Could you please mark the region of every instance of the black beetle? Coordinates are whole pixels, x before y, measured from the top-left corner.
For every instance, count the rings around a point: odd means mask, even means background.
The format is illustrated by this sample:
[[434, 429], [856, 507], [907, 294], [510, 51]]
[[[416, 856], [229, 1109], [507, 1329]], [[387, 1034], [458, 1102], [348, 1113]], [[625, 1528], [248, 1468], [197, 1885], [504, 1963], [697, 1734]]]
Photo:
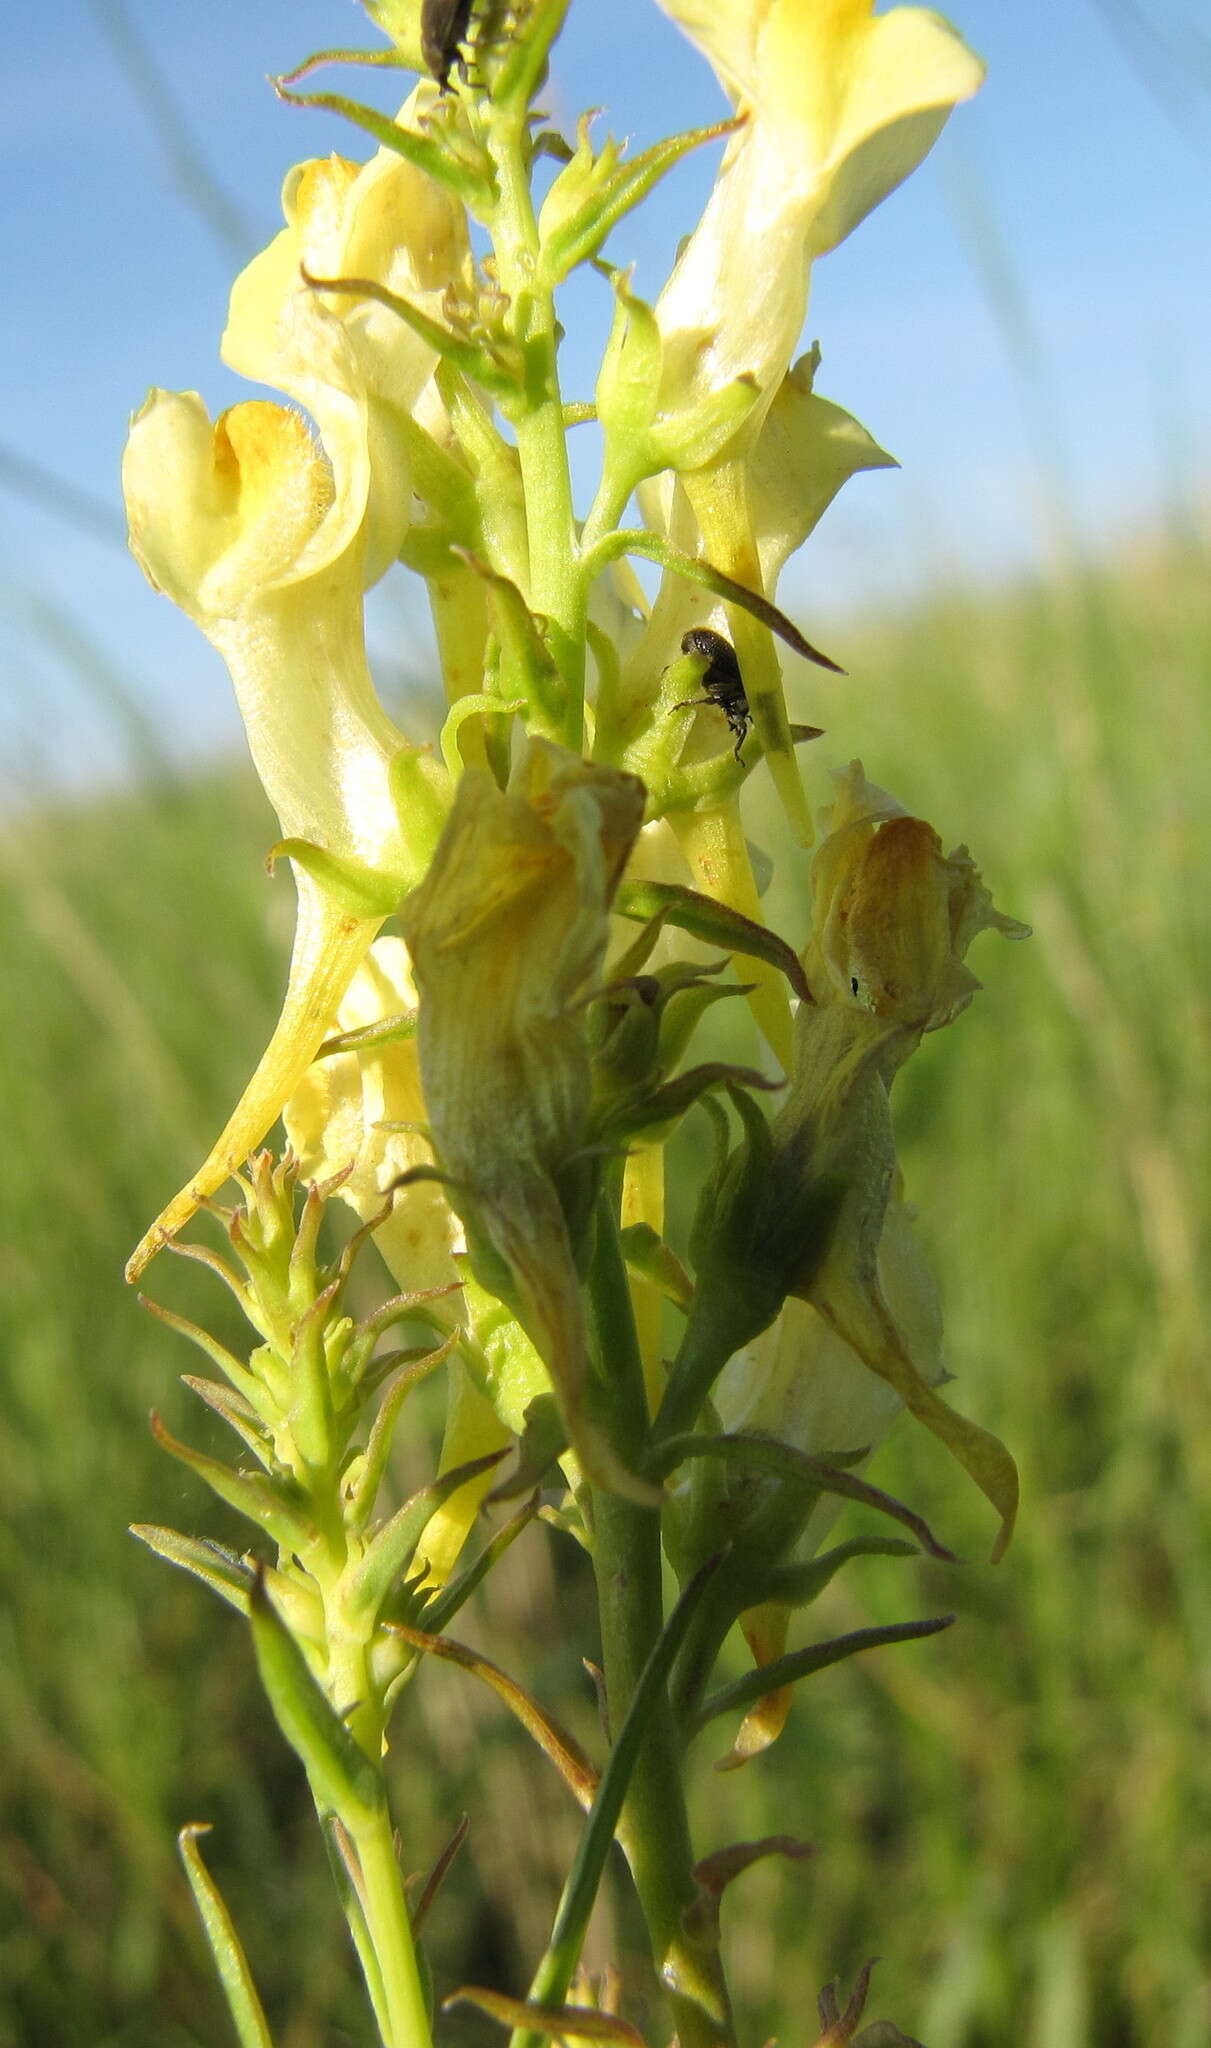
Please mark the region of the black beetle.
[[420, 29], [421, 48], [425, 63], [444, 94], [449, 88], [449, 75], [456, 62], [465, 77], [466, 62], [463, 52], [468, 36], [473, 0], [423, 0]]
[[704, 696], [690, 700], [684, 700], [672, 708], [681, 709], [712, 705], [723, 711], [730, 729], [736, 737], [735, 758], [739, 760], [743, 743], [751, 724], [751, 714], [735, 650], [724, 636], [711, 628], [697, 627], [685, 632], [681, 642], [682, 655], [698, 655], [708, 663], [701, 679]]

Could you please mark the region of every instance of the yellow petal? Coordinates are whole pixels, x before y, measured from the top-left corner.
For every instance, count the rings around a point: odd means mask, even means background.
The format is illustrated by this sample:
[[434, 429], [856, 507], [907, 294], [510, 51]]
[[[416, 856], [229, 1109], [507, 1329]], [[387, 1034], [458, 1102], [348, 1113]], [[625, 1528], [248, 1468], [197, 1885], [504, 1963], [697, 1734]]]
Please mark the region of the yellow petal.
[[310, 1064], [340, 1000], [376, 933], [380, 921], [356, 919], [337, 910], [305, 875], [298, 874], [299, 910], [288, 988], [278, 1024], [245, 1092], [207, 1159], [156, 1220], [134, 1251], [125, 1271], [129, 1281], [136, 1281], [147, 1263], [260, 1144]]
[[[285, 1132], [306, 1180], [323, 1180], [345, 1172], [340, 1194], [364, 1221], [382, 1208], [386, 1191], [413, 1166], [432, 1163], [432, 1149], [422, 1129], [404, 1129], [404, 1125], [424, 1125], [426, 1116], [415, 1036], [363, 1050], [337, 1053], [312, 1064], [284, 1106]], [[375, 1232], [375, 1241], [402, 1291], [442, 1287], [459, 1279], [452, 1253], [463, 1248], [462, 1230], [439, 1183], [421, 1180], [398, 1190], [390, 1214]], [[375, 940], [338, 1006], [332, 1028], [341, 1032], [356, 1031], [415, 1008], [416, 994], [403, 940], [389, 936]]]
[[[905, 6], [875, 17], [870, 0], [664, 0], [659, 1], [707, 56], [748, 122], [729, 147], [705, 213], [658, 302], [657, 314], [665, 345], [664, 409], [695, 402], [746, 375], [756, 379], [768, 405], [795, 353], [805, 314], [810, 262], [846, 236], [923, 159], [954, 104], [978, 89], [983, 67], [938, 15]], [[740, 444], [749, 442], [765, 409], [759, 402], [741, 431]], [[759, 252], [761, 289], [753, 290], [754, 251]]]

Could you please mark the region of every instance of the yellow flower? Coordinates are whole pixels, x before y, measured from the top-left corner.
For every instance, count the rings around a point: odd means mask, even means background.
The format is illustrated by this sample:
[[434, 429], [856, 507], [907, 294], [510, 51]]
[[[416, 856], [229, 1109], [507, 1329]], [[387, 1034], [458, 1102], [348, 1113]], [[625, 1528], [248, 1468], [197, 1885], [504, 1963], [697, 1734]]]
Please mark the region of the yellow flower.
[[[316, 291], [304, 278], [367, 279], [440, 321], [450, 291], [471, 302], [473, 279], [465, 213], [447, 191], [385, 147], [363, 166], [339, 156], [303, 162], [288, 172], [281, 197], [287, 225], [243, 271], [232, 290], [221, 354], [231, 367], [296, 399], [312, 413], [331, 452], [331, 436], [354, 426], [363, 443], [365, 470], [350, 496], [367, 495], [366, 586], [397, 557], [409, 519], [410, 492], [403, 423], [418, 411], [444, 423], [444, 411], [431, 386], [436, 353], [392, 310], [366, 294]], [[435, 89], [422, 84], [399, 112], [399, 124], [413, 128]]]
[[[263, 400], [238, 405], [212, 427], [198, 395], [154, 392], [132, 425], [123, 472], [132, 547], [150, 581], [190, 614], [223, 656], [232, 678], [256, 767], [286, 837], [313, 841], [335, 860], [406, 876], [415, 869], [391, 790], [390, 764], [405, 742], [377, 701], [366, 660], [361, 609], [367, 492], [352, 485], [346, 461], [357, 471], [356, 437], [339, 438], [327, 461], [297, 414]], [[147, 1234], [131, 1260], [132, 1279], [155, 1250], [259, 1143], [310, 1060], [382, 917], [358, 915], [300, 868], [296, 870], [300, 906], [289, 983], [279, 1026], [240, 1104], [207, 1160]]]
[[821, 818], [826, 831], [812, 866], [813, 934], [804, 962], [817, 1003], [848, 1005], [902, 1027], [909, 1039], [948, 1023], [965, 1008], [981, 985], [965, 964], [966, 949], [981, 930], [993, 928], [1009, 938], [1027, 937], [1029, 928], [997, 911], [965, 846], [944, 856], [939, 835], [923, 820], [909, 817], [895, 798], [867, 782], [860, 761], [833, 775], [839, 789], [837, 801]]
[[705, 212], [655, 309], [665, 342], [665, 388], [668, 404], [689, 405], [747, 375], [763, 394], [740, 432], [746, 441], [752, 436], [794, 356], [805, 314], [811, 260], [839, 243], [925, 157], [955, 103], [971, 95], [981, 83], [982, 66], [948, 25], [928, 10], [902, 6], [875, 17], [871, 0], [659, 0], [704, 53], [747, 123], [729, 147]]
[[603, 1476], [606, 1457], [584, 1416], [585, 1328], [577, 1265], [594, 1199], [599, 1162], [587, 1152], [590, 1073], [582, 1000], [599, 974], [609, 934], [609, 907], [642, 818], [644, 791], [635, 777], [590, 765], [545, 741], [531, 740], [506, 791], [478, 771], [465, 773], [428, 875], [402, 906], [401, 917], [420, 994], [419, 1051], [430, 1128], [453, 1204], [466, 1224], [472, 1264], [481, 1283], [509, 1305], [548, 1366], [574, 1446], [588, 1471]]
[[[865, 1424], [888, 1414], [887, 1402], [860, 1375], [864, 1367], [953, 1451], [1002, 1517], [998, 1552], [1009, 1539], [1017, 1504], [1017, 1472], [1001, 1443], [940, 1399], [936, 1312], [897, 1197], [898, 1175], [889, 1094], [894, 1075], [925, 1034], [957, 1017], [979, 985], [963, 964], [968, 945], [982, 928], [1022, 938], [1027, 928], [996, 911], [965, 848], [946, 859], [934, 830], [870, 784], [856, 762], [836, 778], [841, 788], [812, 868], [815, 932], [803, 958], [815, 1000], [799, 1006], [790, 1095], [768, 1130], [756, 1123], [721, 1183], [699, 1280], [706, 1320], [718, 1327], [735, 1318], [735, 1343], [753, 1345], [744, 1365], [731, 1368], [728, 1400], [733, 1415], [747, 1402], [780, 1435], [779, 1413], [792, 1428], [854, 1429], [854, 1438], [826, 1448], [852, 1450], [866, 1441]], [[831, 1345], [788, 1298], [809, 1304], [840, 1342]], [[797, 1355], [816, 1376], [809, 1390], [795, 1379]]]
[[[283, 1110], [287, 1137], [305, 1180], [322, 1181], [345, 1172], [339, 1192], [364, 1222], [382, 1210], [387, 1192], [413, 1167], [432, 1162], [432, 1149], [423, 1131], [426, 1116], [415, 1035], [360, 1049], [337, 1052], [312, 1064]], [[422, 1179], [397, 1190], [391, 1212], [375, 1231], [375, 1241], [401, 1290], [414, 1291], [453, 1285], [459, 1278], [453, 1255], [464, 1248], [463, 1230], [438, 1183]], [[333, 1033], [358, 1032], [415, 1011], [417, 998], [405, 945], [397, 936], [376, 939], [338, 1006]]]

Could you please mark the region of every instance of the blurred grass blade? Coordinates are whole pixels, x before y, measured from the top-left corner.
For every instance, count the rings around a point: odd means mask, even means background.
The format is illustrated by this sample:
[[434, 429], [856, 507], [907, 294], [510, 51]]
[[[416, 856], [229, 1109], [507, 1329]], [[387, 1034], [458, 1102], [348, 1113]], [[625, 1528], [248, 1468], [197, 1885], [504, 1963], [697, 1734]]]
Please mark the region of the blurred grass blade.
[[551, 2037], [625, 2043], [627, 2048], [644, 2048], [643, 2038], [633, 2027], [620, 2019], [595, 2008], [560, 2005], [540, 2005], [479, 1987], [463, 1987], [442, 2002], [444, 2012], [468, 2003], [502, 2024], [540, 2038]]
[[178, 1835], [178, 1846], [241, 2048], [273, 2048], [272, 2039], [240, 1941], [225, 1905], [202, 1860], [197, 1847], [197, 1837], [210, 1831], [207, 1825], [192, 1824], [183, 1828]]

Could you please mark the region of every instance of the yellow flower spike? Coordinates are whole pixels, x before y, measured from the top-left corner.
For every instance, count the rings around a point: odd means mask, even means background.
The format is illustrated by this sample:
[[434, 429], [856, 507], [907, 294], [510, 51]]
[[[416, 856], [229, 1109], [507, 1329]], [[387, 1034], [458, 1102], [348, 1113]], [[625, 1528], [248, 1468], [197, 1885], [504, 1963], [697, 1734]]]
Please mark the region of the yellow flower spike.
[[[231, 676], [256, 767], [286, 837], [311, 841], [335, 859], [406, 880], [416, 869], [391, 791], [390, 764], [405, 742], [377, 701], [366, 660], [361, 606], [367, 497], [340, 465], [350, 443], [339, 441], [330, 467], [297, 414], [262, 400], [235, 407], [212, 427], [198, 395], [154, 392], [133, 422], [122, 469], [132, 548], [150, 581], [187, 611], [223, 656]], [[355, 915], [296, 865], [298, 924], [283, 1014], [253, 1079], [211, 1154], [144, 1237], [127, 1267], [131, 1278], [261, 1140], [309, 1063], [382, 918]]]
[[[976, 91], [984, 73], [980, 63], [942, 18], [921, 8], [899, 7], [876, 17], [870, 0], [658, 0], [710, 60], [727, 93], [749, 120], [730, 145], [708, 205], [656, 306], [666, 351], [665, 410], [699, 401], [744, 376], [755, 378], [763, 394], [739, 433], [747, 446], [791, 361], [804, 320], [811, 259], [836, 245], [915, 168], [933, 144], [953, 105]], [[761, 289], [753, 290], [753, 251], [760, 251]]]
[[450, 1182], [450, 1199], [463, 1218], [478, 1279], [511, 1307], [547, 1365], [576, 1451], [592, 1476], [626, 1486], [586, 1419], [585, 1324], [576, 1257], [587, 1228], [600, 1165], [587, 1151], [590, 1075], [582, 1001], [599, 973], [608, 940], [610, 904], [642, 819], [644, 791], [636, 777], [590, 765], [546, 741], [531, 740], [506, 791], [474, 770], [465, 773], [428, 875], [402, 906], [401, 917], [420, 993], [419, 1048], [426, 1103], [436, 1151]]

